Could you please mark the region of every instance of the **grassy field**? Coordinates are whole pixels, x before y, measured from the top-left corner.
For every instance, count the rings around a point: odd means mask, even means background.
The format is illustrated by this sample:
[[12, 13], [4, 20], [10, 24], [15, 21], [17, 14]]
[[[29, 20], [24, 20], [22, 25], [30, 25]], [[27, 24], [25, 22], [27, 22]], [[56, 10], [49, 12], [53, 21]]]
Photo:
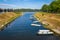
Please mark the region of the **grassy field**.
[[60, 35], [60, 14], [47, 13], [43, 12], [38, 12], [34, 14], [34, 17], [38, 19], [37, 20], [41, 22], [45, 28], [51, 29], [51, 30]]
[[7, 12], [0, 14], [0, 29], [2, 29], [4, 25], [5, 25], [12, 21], [19, 16], [21, 16], [21, 13], [18, 14], [13, 12]]

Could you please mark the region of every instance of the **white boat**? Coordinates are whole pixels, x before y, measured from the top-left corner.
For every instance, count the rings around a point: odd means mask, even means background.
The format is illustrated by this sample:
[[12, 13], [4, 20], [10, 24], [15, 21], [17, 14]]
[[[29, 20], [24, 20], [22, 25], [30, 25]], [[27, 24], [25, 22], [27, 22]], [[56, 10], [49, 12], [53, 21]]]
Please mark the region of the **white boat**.
[[33, 21], [33, 23], [36, 23], [40, 21], [38, 21]]
[[48, 34], [46, 35], [52, 34], [54, 33], [49, 30], [39, 30], [38, 33], [39, 35], [44, 34]]
[[53, 32], [48, 32], [48, 34], [53, 34]]
[[40, 26], [42, 25], [36, 24], [31, 24], [31, 26]]
[[49, 32], [51, 30], [39, 30], [39, 32]]

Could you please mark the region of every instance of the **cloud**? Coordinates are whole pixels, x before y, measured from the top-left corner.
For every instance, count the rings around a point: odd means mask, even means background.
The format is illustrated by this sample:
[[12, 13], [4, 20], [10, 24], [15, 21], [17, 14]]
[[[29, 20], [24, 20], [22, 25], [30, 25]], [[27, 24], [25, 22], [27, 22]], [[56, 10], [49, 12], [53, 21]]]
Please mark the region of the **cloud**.
[[10, 4], [0, 4], [0, 6], [5, 6], [16, 7], [16, 5]]

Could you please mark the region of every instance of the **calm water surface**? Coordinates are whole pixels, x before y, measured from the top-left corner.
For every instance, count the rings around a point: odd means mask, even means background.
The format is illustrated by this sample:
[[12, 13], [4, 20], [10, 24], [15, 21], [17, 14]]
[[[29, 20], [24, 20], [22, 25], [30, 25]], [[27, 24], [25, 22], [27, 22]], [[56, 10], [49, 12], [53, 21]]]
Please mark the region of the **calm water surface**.
[[47, 37], [47, 35], [43, 36], [40, 36], [36, 35], [39, 29], [46, 29], [42, 27], [44, 26], [36, 27], [31, 26], [31, 24], [33, 21], [34, 20], [30, 20], [30, 16], [31, 16], [35, 13], [33, 12], [24, 12], [24, 15], [18, 18], [7, 26], [3, 31], [0, 31], [0, 40], [60, 40], [60, 37], [52, 35], [48, 35]]

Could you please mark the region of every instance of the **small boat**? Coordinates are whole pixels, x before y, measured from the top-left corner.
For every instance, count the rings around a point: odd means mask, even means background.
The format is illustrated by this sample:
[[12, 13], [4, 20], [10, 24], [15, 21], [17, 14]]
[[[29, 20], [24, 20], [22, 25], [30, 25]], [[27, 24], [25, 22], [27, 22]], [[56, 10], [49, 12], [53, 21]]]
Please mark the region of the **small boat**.
[[38, 21], [33, 21], [33, 23], [36, 23], [40, 21]]
[[39, 35], [43, 34], [41, 35], [46, 35], [44, 34], [49, 35], [53, 34], [54, 33], [49, 30], [39, 30], [37, 34]]
[[39, 30], [39, 32], [49, 32], [51, 30]]
[[40, 26], [42, 25], [36, 24], [31, 24], [31, 26]]

